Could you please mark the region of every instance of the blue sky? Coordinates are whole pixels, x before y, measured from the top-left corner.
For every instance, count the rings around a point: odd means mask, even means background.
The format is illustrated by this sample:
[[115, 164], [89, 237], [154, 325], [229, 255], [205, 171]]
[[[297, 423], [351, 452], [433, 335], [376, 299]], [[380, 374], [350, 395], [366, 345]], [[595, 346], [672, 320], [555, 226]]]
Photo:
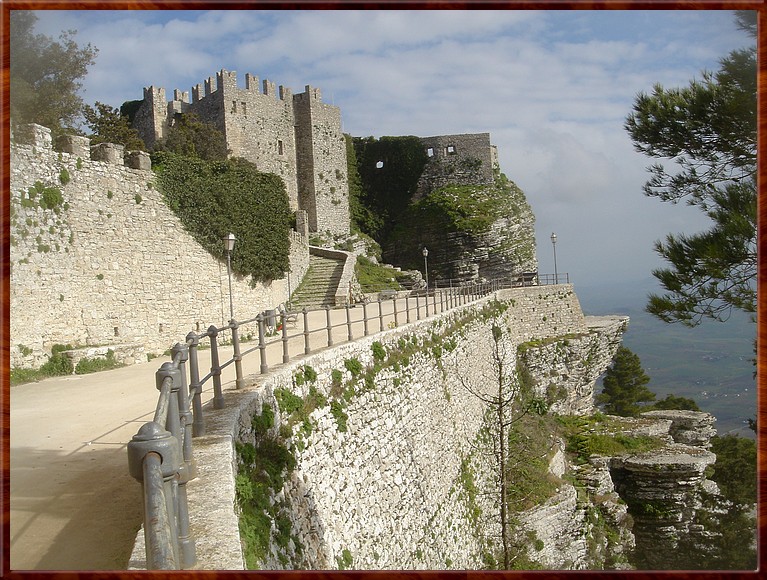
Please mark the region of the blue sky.
[[653, 251], [653, 243], [668, 233], [693, 232], [708, 227], [705, 218], [694, 208], [664, 204], [641, 193], [650, 160], [635, 152], [623, 125], [638, 91], [650, 91], [656, 82], [668, 87], [684, 86], [704, 70], [714, 70], [729, 51], [749, 45], [754, 40], [737, 28], [731, 11], [399, 11], [152, 11], [40, 11], [36, 30], [56, 37], [61, 30], [75, 29], [78, 44], [92, 43], [100, 52], [84, 83], [86, 103], [98, 101], [117, 107], [124, 101], [142, 98], [142, 88], [151, 85], [187, 91], [222, 68], [237, 71], [241, 87], [247, 72], [302, 93], [305, 84], [321, 88], [324, 101], [341, 107], [344, 131], [354, 136], [419, 135], [489, 132], [498, 148], [501, 170], [524, 190], [535, 214], [540, 271], [554, 271], [550, 234], [556, 231], [558, 271], [569, 272], [576, 286], [649, 278], [651, 269], [664, 265]]

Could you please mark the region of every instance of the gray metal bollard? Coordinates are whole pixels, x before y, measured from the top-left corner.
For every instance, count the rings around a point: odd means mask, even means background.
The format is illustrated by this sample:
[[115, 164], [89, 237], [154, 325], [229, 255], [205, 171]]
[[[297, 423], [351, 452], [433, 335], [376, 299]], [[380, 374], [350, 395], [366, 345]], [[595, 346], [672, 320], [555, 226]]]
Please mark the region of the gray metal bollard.
[[235, 377], [236, 375], [235, 383], [236, 389], [240, 389], [244, 387], [244, 381], [242, 369], [242, 358], [240, 348], [239, 331], [238, 333], [239, 323], [233, 318], [229, 323], [232, 333], [233, 357], [235, 369]]
[[287, 312], [283, 311], [280, 316], [281, 324], [281, 338], [283, 349], [283, 363], [288, 363], [290, 359], [289, 355], [288, 342], [287, 330], [286, 319], [286, 313]]
[[201, 436], [205, 434], [205, 428], [201, 400], [201, 393], [202, 387], [200, 381], [199, 368], [199, 364], [197, 352], [199, 344], [199, 338], [193, 331], [187, 335], [186, 339], [189, 344], [189, 357], [190, 379], [189, 388], [191, 393], [193, 393], [192, 399], [193, 415], [193, 437]]
[[305, 306], [302, 311], [304, 324], [305, 355], [309, 355], [311, 351], [310, 344], [310, 335], [308, 325], [308, 312]]
[[256, 318], [258, 326], [258, 337], [259, 343], [258, 347], [260, 352], [260, 373], [265, 374], [268, 370], [268, 366], [266, 361], [265, 342], [265, 322], [263, 314], [258, 314]]

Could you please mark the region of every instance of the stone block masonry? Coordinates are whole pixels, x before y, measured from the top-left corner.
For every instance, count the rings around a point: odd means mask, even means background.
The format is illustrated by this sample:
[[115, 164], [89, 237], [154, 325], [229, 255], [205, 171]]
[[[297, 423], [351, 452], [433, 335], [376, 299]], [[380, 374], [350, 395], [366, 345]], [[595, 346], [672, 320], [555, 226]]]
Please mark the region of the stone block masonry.
[[435, 189], [449, 184], [476, 185], [493, 183], [495, 171], [498, 167], [497, 150], [495, 146], [491, 145], [489, 133], [448, 135], [420, 138], [426, 150], [428, 160], [418, 184], [414, 199], [419, 199]]
[[[10, 305], [11, 366], [35, 367], [45, 362], [53, 344], [71, 344], [75, 347], [131, 343], [143, 345], [147, 353], [161, 353], [193, 331], [202, 333], [211, 325], [221, 326], [229, 321], [227, 265], [214, 259], [188, 234], [153, 186], [154, 174], [146, 168], [146, 153], [128, 152], [124, 155], [135, 168], [125, 164], [119, 147], [97, 146], [92, 159], [88, 140], [81, 137], [62, 141], [62, 151], [54, 151], [49, 129], [33, 125], [16, 136], [11, 148], [10, 178], [11, 240], [9, 256], [11, 268]], [[249, 279], [233, 276], [233, 299], [236, 319], [244, 320], [287, 300], [287, 279], [251, 287]], [[291, 237], [291, 282], [293, 290], [308, 267], [308, 244], [306, 238], [297, 234]]]
[[[235, 443], [254, 443], [252, 420], [266, 402], [276, 411], [275, 433], [286, 421], [274, 397], [275, 390], [284, 388], [305, 399], [313, 388], [328, 397], [328, 403], [309, 414], [310, 429], [294, 425], [290, 448], [298, 467], [272, 500], [285, 506], [294, 538], [286, 547], [274, 543], [263, 565], [265, 569], [301, 568], [336, 569], [346, 553], [352, 557], [352, 569], [479, 569], [491, 538], [497, 534], [492, 497], [479, 493], [473, 500], [462, 477], [462, 462], [471, 456], [487, 409], [465, 386], [484, 392], [492, 388], [491, 329], [478, 315], [490, 298], [426, 320], [416, 322], [337, 346], [272, 369], [267, 375], [255, 377], [246, 389], [225, 391], [226, 409], [206, 408], [207, 436], [195, 441], [195, 458], [203, 476], [189, 483], [190, 510], [201, 569], [242, 568], [233, 481], [237, 470]], [[566, 334], [609, 335], [595, 344], [611, 346], [620, 325], [592, 324], [583, 315], [571, 286], [516, 288], [496, 293], [509, 307], [502, 317], [507, 329], [503, 345], [513, 369], [518, 345], [533, 340], [555, 340]], [[363, 370], [375, 364], [375, 341], [390, 355], [410, 343], [423, 347], [396, 365], [383, 366], [368, 380], [353, 377], [347, 361], [357, 360]], [[345, 383], [355, 383], [355, 395], [344, 405], [345, 429], [331, 407], [334, 374]], [[582, 563], [586, 547], [578, 529], [571, 538], [558, 539]], [[295, 378], [308, 365], [317, 375], [315, 382], [299, 382]], [[423, 345], [447, 330], [439, 349]], [[551, 518], [572, 518], [572, 509], [560, 509]], [[493, 464], [477, 465], [476, 473], [493, 473]], [[139, 541], [132, 564], [140, 567], [141, 545]], [[474, 455], [472, 462], [492, 461], [488, 455]], [[573, 378], [566, 388], [587, 389]], [[574, 527], [563, 521], [556, 524], [562, 529]], [[476, 520], [476, 506], [485, 514]], [[296, 541], [301, 543], [300, 555], [295, 549]]]

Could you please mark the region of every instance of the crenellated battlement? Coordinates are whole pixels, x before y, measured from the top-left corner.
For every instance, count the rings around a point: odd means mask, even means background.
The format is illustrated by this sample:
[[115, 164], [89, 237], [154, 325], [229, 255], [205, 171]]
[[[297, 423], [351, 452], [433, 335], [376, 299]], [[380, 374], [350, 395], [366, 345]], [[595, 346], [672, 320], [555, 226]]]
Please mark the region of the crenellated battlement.
[[11, 135], [11, 141], [17, 145], [30, 147], [34, 150], [47, 151], [56, 151], [62, 153], [67, 153], [82, 160], [87, 160], [149, 171], [151, 167], [150, 155], [143, 151], [126, 151], [123, 145], [108, 143], [100, 143], [91, 145], [91, 140], [87, 137], [75, 135], [64, 135], [57, 138], [54, 142], [50, 128], [34, 124], [29, 124], [17, 128]]
[[[237, 72], [221, 69], [214, 77], [210, 77], [192, 87], [191, 91], [192, 101], [188, 100], [191, 92], [174, 89], [173, 100], [189, 104], [196, 103], [220, 91], [228, 95], [234, 95], [240, 93], [265, 96], [275, 98], [280, 101], [291, 102], [294, 96], [291, 89], [267, 79], [261, 82], [258, 76], [246, 73], [244, 87], [238, 87]], [[149, 87], [144, 90], [144, 99], [153, 98], [160, 101], [156, 91], [161, 91], [164, 99], [164, 89], [157, 89]], [[319, 89], [312, 89], [316, 93], [314, 98], [320, 101], [320, 94]], [[150, 89], [155, 92], [150, 94]]]
[[306, 84], [304, 93], [300, 93], [295, 96], [296, 99], [302, 101], [312, 101], [321, 102], [321, 89], [307, 85]]

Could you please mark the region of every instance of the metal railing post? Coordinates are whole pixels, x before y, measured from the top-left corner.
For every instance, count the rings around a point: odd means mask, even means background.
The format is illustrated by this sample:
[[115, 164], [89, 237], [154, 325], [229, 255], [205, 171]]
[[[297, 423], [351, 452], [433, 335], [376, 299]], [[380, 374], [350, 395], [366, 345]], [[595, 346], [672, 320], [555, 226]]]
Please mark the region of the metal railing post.
[[368, 336], [369, 334], [368, 320], [367, 311], [367, 302], [363, 302], [362, 307], [363, 305], [363, 316], [364, 332], [364, 336]]
[[287, 326], [286, 321], [287, 315], [287, 311], [281, 311], [281, 323], [282, 337], [281, 337], [283, 349], [283, 363], [286, 363], [290, 361], [288, 345]]
[[345, 305], [346, 317], [347, 329], [348, 337], [348, 341], [352, 342], [353, 338], [352, 327], [350, 315], [350, 306], [348, 303]]
[[211, 375], [213, 380], [214, 392], [214, 396], [213, 400], [215, 409], [220, 409], [224, 408], [224, 401], [221, 384], [221, 370], [220, 366], [217, 341], [218, 329], [213, 325], [211, 325], [208, 330], [211, 346]]
[[396, 295], [393, 301], [393, 306], [394, 324], [395, 328], [399, 326], [398, 319], [397, 302], [397, 298]]
[[238, 333], [239, 323], [233, 318], [229, 323], [232, 333], [233, 355], [236, 379], [235, 380], [236, 389], [240, 389], [244, 387], [244, 381], [242, 369], [242, 358], [240, 349], [239, 332]]
[[382, 301], [380, 297], [378, 299], [378, 304], [379, 326], [379, 331], [383, 331], [384, 326], [383, 325], [382, 303]]
[[426, 289], [425, 300], [425, 318], [429, 318], [429, 292], [428, 285]]
[[409, 300], [410, 296], [406, 296], [406, 322], [409, 324], [411, 321]]
[[263, 313], [259, 313], [256, 318], [258, 326], [258, 339], [259, 343], [258, 346], [260, 353], [260, 373], [264, 374], [268, 371], [268, 367], [266, 359], [265, 330], [265, 322]]
[[[178, 442], [178, 450], [182, 452], [184, 456], [178, 458], [177, 469], [173, 477], [165, 477], [166, 500], [169, 512], [175, 515], [175, 536], [177, 544], [177, 558], [181, 568], [186, 569], [195, 564], [195, 543], [190, 533], [188, 507], [186, 489], [186, 483], [193, 478], [191, 467], [191, 446], [186, 457], [185, 441], [186, 431], [182, 424], [182, 406], [185, 401], [182, 391], [182, 373], [180, 368], [174, 368], [174, 363], [166, 361], [156, 373], [157, 388], [160, 392], [166, 379], [170, 378], [171, 384], [166, 419], [166, 428]], [[171, 491], [169, 499], [167, 491]]]
[[202, 408], [201, 397], [202, 386], [200, 382], [198, 354], [199, 338], [196, 333], [191, 332], [186, 336], [186, 340], [189, 345], [189, 360], [190, 378], [189, 389], [192, 394], [193, 420], [193, 437], [201, 436], [205, 434], [205, 428]]
[[326, 313], [327, 331], [328, 343], [328, 347], [333, 346], [332, 329], [330, 317], [330, 308], [328, 304], [325, 307]]
[[419, 296], [416, 292], [415, 299], [416, 297], [416, 320], [420, 320], [420, 311]]
[[178, 439], [156, 422], [152, 421], [144, 424], [128, 444], [129, 474], [142, 484], [144, 505], [144, 528], [147, 569], [179, 569], [178, 539], [172, 481], [177, 478], [180, 462], [180, 454]]
[[308, 325], [308, 312], [305, 306], [302, 311], [303, 316], [304, 328], [305, 353], [305, 354], [309, 355], [311, 351], [310, 346], [310, 335]]
[[[185, 343], [176, 343], [172, 349], [172, 353], [174, 360], [179, 353], [180, 387], [178, 391], [178, 403], [181, 428], [183, 430], [182, 441], [182, 450], [184, 466], [188, 471], [193, 471], [194, 467], [192, 448], [192, 414], [190, 410], [189, 397], [187, 386], [186, 371], [186, 363], [189, 357], [189, 346]], [[191, 472], [188, 479], [192, 479], [196, 476]]]

